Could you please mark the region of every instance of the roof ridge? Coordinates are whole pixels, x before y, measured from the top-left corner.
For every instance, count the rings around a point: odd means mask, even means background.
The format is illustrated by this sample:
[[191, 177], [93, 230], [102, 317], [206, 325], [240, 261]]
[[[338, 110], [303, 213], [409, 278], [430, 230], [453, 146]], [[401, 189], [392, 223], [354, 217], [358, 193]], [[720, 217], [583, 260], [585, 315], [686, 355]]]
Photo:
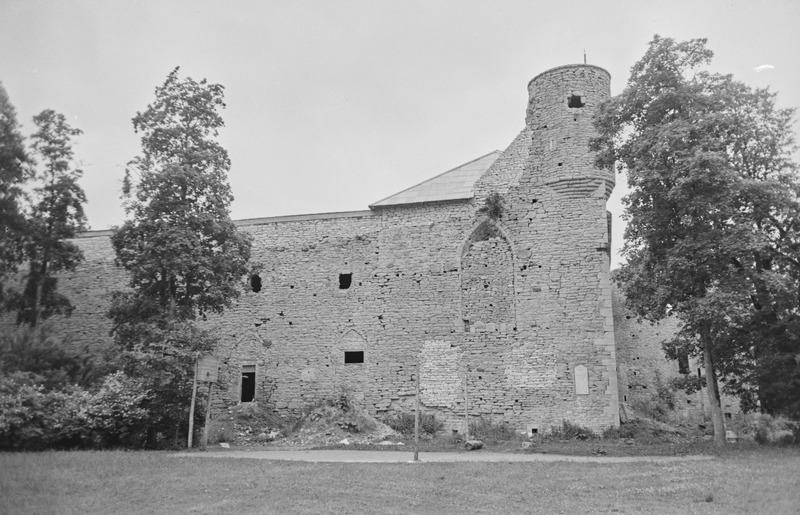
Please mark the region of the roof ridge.
[[454, 171], [463, 168], [472, 163], [485, 158], [493, 154], [502, 154], [502, 151], [498, 150], [494, 150], [485, 154], [466, 162], [420, 182], [400, 191], [385, 197], [368, 205], [371, 208], [390, 198], [400, 195], [406, 192]]

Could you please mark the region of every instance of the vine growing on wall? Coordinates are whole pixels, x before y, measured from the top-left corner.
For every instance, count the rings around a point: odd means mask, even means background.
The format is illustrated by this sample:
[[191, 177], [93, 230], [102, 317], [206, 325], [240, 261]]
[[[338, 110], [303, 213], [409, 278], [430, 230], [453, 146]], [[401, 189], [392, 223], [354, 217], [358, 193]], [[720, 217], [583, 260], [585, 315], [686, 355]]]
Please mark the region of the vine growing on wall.
[[490, 192], [484, 200], [484, 205], [477, 210], [478, 214], [486, 216], [493, 220], [499, 220], [502, 216], [505, 208], [502, 196], [497, 192]]

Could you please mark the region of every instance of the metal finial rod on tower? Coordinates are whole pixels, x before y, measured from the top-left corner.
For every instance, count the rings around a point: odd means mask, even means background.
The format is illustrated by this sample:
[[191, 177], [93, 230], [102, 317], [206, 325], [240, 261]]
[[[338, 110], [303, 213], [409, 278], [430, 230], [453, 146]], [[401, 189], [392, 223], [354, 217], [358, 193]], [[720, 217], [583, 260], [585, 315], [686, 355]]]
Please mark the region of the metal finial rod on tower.
[[587, 64], [586, 52], [584, 48], [583, 54], [584, 60], [584, 64]]

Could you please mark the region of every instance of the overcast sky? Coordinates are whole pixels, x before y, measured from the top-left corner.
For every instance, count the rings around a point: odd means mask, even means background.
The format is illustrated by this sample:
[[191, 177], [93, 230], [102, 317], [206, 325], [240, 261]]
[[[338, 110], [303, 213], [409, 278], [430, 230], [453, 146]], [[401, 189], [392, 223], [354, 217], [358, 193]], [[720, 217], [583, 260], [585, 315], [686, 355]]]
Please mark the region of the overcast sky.
[[[130, 119], [154, 100], [154, 89], [176, 65], [183, 75], [225, 85], [227, 107], [221, 141], [232, 157], [233, 219], [367, 209], [369, 204], [495, 149], [504, 150], [524, 125], [528, 80], [554, 66], [583, 62], [584, 48], [589, 62], [607, 69], [612, 75], [612, 95], [622, 91], [631, 68], [655, 33], [681, 40], [705, 36], [715, 54], [713, 70], [729, 73], [752, 86], [771, 86], [783, 106], [800, 105], [800, 1], [464, 1], [349, 1], [110, 1], [0, 0], [0, 77], [27, 135], [33, 132], [32, 116], [49, 107], [64, 114], [85, 133], [77, 140], [74, 153], [83, 166], [89, 223], [93, 229], [106, 229], [124, 220], [119, 198], [125, 164], [140, 152]], [[621, 244], [620, 196], [625, 188], [618, 186], [608, 208], [615, 214], [614, 248]], [[766, 63], [775, 67], [758, 73], [753, 69]]]

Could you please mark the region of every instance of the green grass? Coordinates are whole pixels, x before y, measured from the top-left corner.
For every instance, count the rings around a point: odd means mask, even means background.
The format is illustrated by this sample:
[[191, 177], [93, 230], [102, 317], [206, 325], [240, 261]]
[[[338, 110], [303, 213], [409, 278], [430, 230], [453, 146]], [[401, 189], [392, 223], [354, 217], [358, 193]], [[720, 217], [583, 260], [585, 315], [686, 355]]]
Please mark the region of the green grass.
[[241, 459], [175, 458], [164, 452], [57, 452], [0, 454], [0, 512], [12, 514], [87, 513], [517, 513], [523, 512], [564, 513], [582, 512], [731, 513], [795, 513], [800, 505], [800, 452], [796, 449], [773, 448], [723, 453], [711, 461], [668, 463], [584, 464], [578, 463], [322, 464]]

